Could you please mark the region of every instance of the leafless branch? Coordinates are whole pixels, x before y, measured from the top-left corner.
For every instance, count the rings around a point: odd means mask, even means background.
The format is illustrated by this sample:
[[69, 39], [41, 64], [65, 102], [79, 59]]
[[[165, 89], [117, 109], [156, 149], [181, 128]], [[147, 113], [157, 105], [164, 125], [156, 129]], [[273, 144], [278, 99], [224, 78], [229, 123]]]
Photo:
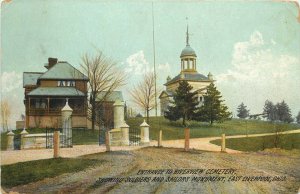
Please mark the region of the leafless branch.
[[[124, 72], [119, 69], [116, 62], [110, 58], [107, 58], [100, 50], [97, 55], [93, 56], [89, 56], [88, 54], [83, 55], [82, 60], [81, 66], [84, 74], [88, 76], [89, 79], [88, 88], [90, 95], [90, 105], [89, 107], [91, 111], [92, 129], [94, 129], [94, 125], [96, 121], [96, 109], [97, 103], [101, 104], [104, 99], [113, 91], [126, 84], [127, 77]], [[97, 97], [100, 92], [105, 92], [105, 96], [101, 99], [97, 99]]]

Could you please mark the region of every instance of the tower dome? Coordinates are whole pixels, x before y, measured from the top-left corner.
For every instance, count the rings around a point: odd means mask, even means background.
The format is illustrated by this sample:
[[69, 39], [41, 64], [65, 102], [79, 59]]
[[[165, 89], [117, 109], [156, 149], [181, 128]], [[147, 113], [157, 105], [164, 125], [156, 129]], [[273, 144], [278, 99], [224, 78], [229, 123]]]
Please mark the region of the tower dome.
[[180, 56], [181, 60], [181, 71], [184, 72], [196, 72], [196, 60], [197, 56], [193, 48], [190, 46], [189, 41], [189, 36], [188, 27], [187, 25], [186, 40], [186, 46], [182, 51]]
[[191, 45], [187, 45], [182, 51], [180, 57], [188, 56], [192, 56], [197, 57], [197, 56], [193, 48], [191, 47], [189, 46]]

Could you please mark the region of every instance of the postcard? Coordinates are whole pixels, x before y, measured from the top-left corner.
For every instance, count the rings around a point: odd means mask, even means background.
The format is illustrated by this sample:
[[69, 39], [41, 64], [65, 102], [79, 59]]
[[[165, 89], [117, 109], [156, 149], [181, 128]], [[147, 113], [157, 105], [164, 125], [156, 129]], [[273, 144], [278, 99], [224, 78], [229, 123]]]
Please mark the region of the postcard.
[[300, 181], [300, 14], [299, 1], [199, 1], [162, 1], [48, 0], [1, 0], [1, 193], [200, 193], [300, 193]]

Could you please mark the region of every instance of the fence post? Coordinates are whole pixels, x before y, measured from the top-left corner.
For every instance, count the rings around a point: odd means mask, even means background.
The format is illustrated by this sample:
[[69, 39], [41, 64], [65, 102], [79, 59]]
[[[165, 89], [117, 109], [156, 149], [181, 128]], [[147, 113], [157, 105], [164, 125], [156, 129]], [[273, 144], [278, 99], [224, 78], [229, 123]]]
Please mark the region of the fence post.
[[185, 151], [188, 151], [189, 149], [190, 133], [190, 129], [189, 128], [185, 128], [185, 143], [184, 147]]
[[21, 134], [21, 142], [20, 149], [24, 149], [26, 144], [26, 140], [25, 137], [28, 133], [25, 129], [25, 127], [20, 134]]
[[62, 127], [63, 128], [62, 133], [63, 147], [73, 147], [72, 144], [72, 115], [73, 109], [69, 106], [68, 102], [68, 98], [67, 97], [65, 106], [61, 109], [61, 113]]
[[106, 131], [105, 134], [105, 139], [106, 151], [108, 152], [112, 151], [110, 149], [110, 142], [109, 131]]
[[162, 147], [162, 130], [159, 131], [158, 143], [158, 147]]
[[222, 134], [222, 138], [221, 147], [221, 152], [226, 152], [226, 145], [225, 141], [226, 139], [225, 134]]
[[126, 123], [125, 121], [121, 127], [122, 137], [122, 145], [127, 145], [128, 147], [129, 143], [129, 127]]
[[59, 156], [59, 148], [60, 142], [59, 138], [60, 140], [59, 133], [61, 133], [57, 130], [55, 130], [53, 136], [53, 142], [54, 146], [53, 144], [54, 152], [54, 158], [58, 158]]
[[141, 125], [140, 124], [141, 133], [140, 138], [141, 136], [141, 144], [144, 145], [149, 145], [150, 141], [149, 136], [149, 128], [150, 126], [146, 123], [145, 119]]
[[8, 134], [7, 132], [7, 150], [14, 150], [14, 135], [15, 135], [11, 130]]

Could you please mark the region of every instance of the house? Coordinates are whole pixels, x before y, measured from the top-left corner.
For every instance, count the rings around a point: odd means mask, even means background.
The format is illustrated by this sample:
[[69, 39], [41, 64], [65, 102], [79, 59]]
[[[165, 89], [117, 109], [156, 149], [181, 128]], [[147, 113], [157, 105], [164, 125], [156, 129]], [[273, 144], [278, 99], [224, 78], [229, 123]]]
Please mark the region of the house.
[[25, 95], [24, 101], [25, 109], [25, 120], [26, 128], [61, 127], [61, 110], [66, 103], [67, 98], [69, 105], [73, 110], [72, 119], [72, 127], [85, 128], [87, 127], [87, 97], [88, 91], [87, 84], [89, 80], [86, 76], [67, 62], [65, 61], [59, 61], [55, 58], [48, 58], [48, 63], [44, 66], [47, 70], [44, 72], [23, 72], [23, 88], [25, 88], [24, 96]]
[[169, 104], [172, 99], [175, 92], [179, 85], [179, 81], [185, 80], [193, 87], [193, 91], [197, 92], [198, 101], [200, 106], [204, 102], [204, 98], [203, 96], [206, 92], [206, 88], [210, 83], [214, 82], [212, 74], [210, 73], [206, 76], [197, 72], [197, 57], [196, 53], [189, 43], [189, 33], [187, 27], [186, 38], [186, 47], [182, 51], [180, 57], [181, 61], [180, 65], [181, 67], [181, 71], [178, 75], [173, 78], [167, 77], [167, 82], [165, 83], [166, 89], [161, 93], [159, 97], [160, 101], [161, 115], [163, 115], [167, 110]]

